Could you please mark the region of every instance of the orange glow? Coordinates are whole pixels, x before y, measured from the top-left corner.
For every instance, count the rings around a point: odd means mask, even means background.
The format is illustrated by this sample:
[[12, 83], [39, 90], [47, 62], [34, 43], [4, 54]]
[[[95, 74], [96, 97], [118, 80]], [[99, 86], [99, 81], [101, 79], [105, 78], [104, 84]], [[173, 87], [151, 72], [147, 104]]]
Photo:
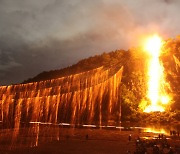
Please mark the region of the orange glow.
[[149, 132], [157, 134], [163, 134], [168, 135], [168, 132], [164, 129], [160, 129], [150, 128], [146, 128], [144, 132]]
[[150, 105], [145, 107], [144, 112], [149, 112], [158, 111], [162, 112], [165, 111], [166, 107], [166, 105], [170, 102], [170, 98], [167, 94], [167, 93], [165, 89], [165, 85], [169, 84], [167, 83], [166, 83], [164, 75], [164, 69], [159, 59], [159, 57], [161, 54], [161, 50], [163, 43], [162, 39], [157, 35], [153, 35], [153, 36], [147, 39], [144, 49], [149, 53], [149, 57], [148, 74], [148, 89], [147, 96], [150, 101]]

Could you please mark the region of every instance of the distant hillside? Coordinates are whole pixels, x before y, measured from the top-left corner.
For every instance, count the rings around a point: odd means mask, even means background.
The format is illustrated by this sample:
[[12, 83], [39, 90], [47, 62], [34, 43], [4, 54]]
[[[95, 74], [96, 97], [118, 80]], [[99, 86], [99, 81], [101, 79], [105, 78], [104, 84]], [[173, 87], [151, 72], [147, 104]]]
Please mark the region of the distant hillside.
[[[139, 103], [146, 97], [147, 85], [147, 63], [146, 58], [148, 55], [140, 48], [132, 48], [127, 51], [123, 50], [118, 50], [107, 53], [105, 53], [84, 59], [78, 62], [78, 63], [66, 68], [58, 70], [54, 70], [46, 72], [43, 72], [34, 77], [24, 81], [23, 83], [35, 82], [45, 80], [53, 79], [74, 74], [79, 73], [97, 68], [101, 66], [107, 67], [107, 68], [111, 66], [116, 64], [124, 66], [122, 81], [122, 87], [121, 91], [122, 95], [122, 109], [123, 107], [122, 113], [123, 117], [127, 118], [123, 120], [134, 120], [139, 119], [138, 115], [139, 115], [138, 111]], [[170, 84], [172, 91], [170, 92], [173, 97], [173, 101], [170, 110], [180, 110], [180, 104], [179, 106], [180, 98], [180, 37], [178, 36], [174, 39], [170, 39], [166, 40], [163, 49], [163, 53], [161, 57], [160, 57], [165, 69], [166, 75], [167, 80]]]
[[24, 81], [23, 83], [26, 83], [40, 81], [44, 80], [55, 79], [61, 77], [70, 75], [86, 71], [94, 69], [98, 67], [103, 66], [107, 67], [111, 65], [114, 65], [118, 63], [123, 63], [122, 60], [125, 59], [127, 52], [122, 50], [118, 50], [113, 52], [107, 53], [103, 53], [102, 55], [98, 55], [84, 59], [78, 62], [78, 63], [63, 69], [57, 70], [45, 71], [41, 73], [34, 77]]

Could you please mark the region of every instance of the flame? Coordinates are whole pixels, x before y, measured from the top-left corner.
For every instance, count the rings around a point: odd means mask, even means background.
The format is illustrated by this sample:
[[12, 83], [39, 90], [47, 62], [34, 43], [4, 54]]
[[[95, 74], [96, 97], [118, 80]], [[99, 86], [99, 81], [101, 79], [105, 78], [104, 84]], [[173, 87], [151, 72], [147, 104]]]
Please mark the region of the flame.
[[145, 52], [146, 50], [149, 54], [149, 58], [148, 75], [148, 89], [147, 96], [150, 101], [150, 105], [145, 108], [144, 112], [149, 112], [158, 111], [162, 112], [165, 111], [165, 108], [167, 104], [168, 104], [170, 100], [170, 96], [168, 96], [166, 91], [165, 88], [167, 85], [168, 84], [165, 80], [164, 73], [164, 69], [161, 63], [159, 58], [161, 54], [161, 50], [163, 43], [162, 39], [157, 35], [154, 35], [148, 39], [145, 45]]

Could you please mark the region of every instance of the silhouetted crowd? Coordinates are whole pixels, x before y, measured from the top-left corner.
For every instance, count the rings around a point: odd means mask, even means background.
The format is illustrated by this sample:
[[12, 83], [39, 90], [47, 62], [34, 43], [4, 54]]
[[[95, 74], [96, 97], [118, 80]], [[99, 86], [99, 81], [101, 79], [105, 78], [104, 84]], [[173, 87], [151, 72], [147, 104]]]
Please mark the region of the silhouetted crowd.
[[178, 131], [172, 130], [174, 131], [170, 131], [170, 135], [173, 136], [178, 136], [179, 138], [180, 133], [179, 135], [179, 131]]
[[138, 138], [136, 141], [136, 149], [135, 154], [146, 154], [148, 149], [151, 149], [153, 152], [153, 154], [163, 154], [165, 149], [166, 149], [167, 152], [168, 150], [168, 154], [174, 154], [174, 151], [173, 150], [168, 143], [166, 137], [163, 135], [159, 134], [158, 138], [150, 140], [145, 140]]
[[[136, 148], [134, 154], [146, 154], [150, 152], [150, 153], [155, 154], [178, 154], [180, 149], [180, 147], [179, 146], [172, 148], [168, 142], [168, 141], [165, 135], [161, 134], [159, 134], [156, 138], [150, 139], [146, 139], [138, 137], [135, 141], [135, 144]], [[179, 135], [179, 133], [174, 131], [173, 130], [171, 135], [175, 135], [175, 133], [178, 137]], [[128, 138], [129, 142], [130, 141], [132, 140], [131, 133]], [[126, 152], [129, 154], [132, 152], [128, 151]]]

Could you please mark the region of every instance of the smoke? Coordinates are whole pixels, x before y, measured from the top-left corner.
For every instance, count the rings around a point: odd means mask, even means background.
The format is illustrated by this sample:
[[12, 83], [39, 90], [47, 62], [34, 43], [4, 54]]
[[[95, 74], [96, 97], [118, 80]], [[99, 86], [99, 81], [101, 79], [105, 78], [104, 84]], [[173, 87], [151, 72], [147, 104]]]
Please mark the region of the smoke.
[[180, 1], [176, 0], [139, 0], [135, 1], [129, 0], [123, 1], [115, 0], [111, 1], [107, 0], [92, 1], [88, 0], [68, 0], [18, 0], [14, 1], [10, 0], [0, 0], [0, 52], [0, 84], [5, 84], [21, 82], [25, 79], [32, 77], [44, 70], [59, 69], [73, 64], [83, 58], [118, 49], [127, 49], [134, 46], [137, 46], [139, 36], [155, 32], [160, 33], [164, 38], [173, 37], [179, 34], [180, 17], [178, 19]]

